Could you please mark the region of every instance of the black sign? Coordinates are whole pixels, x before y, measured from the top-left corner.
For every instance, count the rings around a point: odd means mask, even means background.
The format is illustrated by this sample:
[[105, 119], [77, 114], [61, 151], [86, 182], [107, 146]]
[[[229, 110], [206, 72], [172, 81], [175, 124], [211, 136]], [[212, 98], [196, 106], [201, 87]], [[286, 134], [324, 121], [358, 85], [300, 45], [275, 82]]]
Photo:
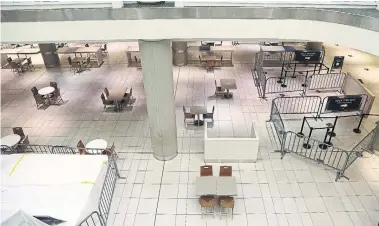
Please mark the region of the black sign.
[[333, 69], [342, 69], [342, 68], [344, 61], [344, 56], [335, 56], [333, 61], [332, 68]]
[[319, 62], [321, 54], [321, 51], [309, 50], [311, 51], [300, 50], [296, 50], [295, 53], [295, 61], [302, 62]]
[[328, 97], [328, 98], [325, 111], [328, 112], [343, 112], [356, 111], [360, 110], [361, 103], [362, 99], [362, 95], [353, 95], [349, 96], [332, 96]]

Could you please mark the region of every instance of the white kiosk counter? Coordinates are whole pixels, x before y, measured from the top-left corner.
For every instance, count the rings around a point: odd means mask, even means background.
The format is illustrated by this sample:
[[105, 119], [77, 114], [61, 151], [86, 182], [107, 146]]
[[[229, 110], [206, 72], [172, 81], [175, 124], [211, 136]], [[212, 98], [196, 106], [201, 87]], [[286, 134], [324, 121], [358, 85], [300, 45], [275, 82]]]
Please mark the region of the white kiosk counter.
[[255, 131], [254, 127], [254, 123], [252, 123], [249, 137], [208, 137], [208, 126], [205, 122], [204, 143], [204, 160], [211, 163], [224, 162], [256, 162], [258, 157], [259, 147], [259, 138]]

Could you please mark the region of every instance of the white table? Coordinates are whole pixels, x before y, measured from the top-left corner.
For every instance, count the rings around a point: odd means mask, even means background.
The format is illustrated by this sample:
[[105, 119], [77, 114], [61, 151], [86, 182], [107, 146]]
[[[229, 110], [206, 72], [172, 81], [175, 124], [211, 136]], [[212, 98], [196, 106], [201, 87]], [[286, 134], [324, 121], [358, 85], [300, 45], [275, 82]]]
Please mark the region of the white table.
[[12, 147], [16, 145], [21, 139], [21, 137], [20, 136], [16, 134], [11, 134], [13, 135], [4, 136], [6, 137], [1, 138], [0, 143], [1, 145], [5, 145], [9, 147]]
[[230, 196], [236, 196], [237, 194], [237, 189], [236, 180], [234, 176], [229, 177], [203, 176], [201, 177], [197, 177], [196, 180], [196, 195], [200, 196], [205, 195]]
[[5, 221], [16, 212], [20, 209], [32, 216], [48, 216], [67, 221], [60, 226], [76, 226], [87, 216], [98, 208], [98, 203], [103, 182], [107, 166], [108, 157], [103, 155], [60, 155], [38, 154], [14, 154], [1, 156], [1, 176], [2, 180], [1, 185], [1, 222]]
[[216, 195], [217, 193], [217, 177], [213, 176], [202, 176], [196, 178], [196, 195], [200, 196], [205, 195]]
[[56, 88], [52, 87], [48, 86], [50, 87], [45, 87], [39, 90], [38, 89], [38, 94], [43, 95], [47, 95], [52, 93], [56, 90], [54, 89]]
[[102, 139], [97, 139], [93, 140], [86, 144], [85, 148], [94, 149], [106, 149], [107, 147], [107, 141], [106, 141]]

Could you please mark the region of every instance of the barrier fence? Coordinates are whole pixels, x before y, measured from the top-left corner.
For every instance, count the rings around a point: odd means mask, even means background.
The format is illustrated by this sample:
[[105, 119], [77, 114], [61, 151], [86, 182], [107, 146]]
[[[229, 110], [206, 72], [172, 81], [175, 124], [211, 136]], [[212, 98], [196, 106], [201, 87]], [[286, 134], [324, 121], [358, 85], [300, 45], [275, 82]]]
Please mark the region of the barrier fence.
[[[311, 160], [329, 167], [337, 171], [336, 181], [342, 177], [348, 178], [344, 175], [347, 168], [358, 158], [362, 156], [363, 151], [370, 151], [373, 138], [375, 134], [375, 129], [363, 138], [355, 147], [348, 151], [332, 146], [330, 140], [328, 142], [325, 135], [324, 141], [319, 141], [303, 135], [302, 132], [296, 134], [294, 131], [286, 131], [281, 115], [282, 114], [305, 114], [316, 113], [315, 117], [318, 118], [321, 113], [321, 108], [324, 102], [319, 96], [301, 96], [299, 97], [281, 97], [275, 98], [272, 102], [270, 120], [268, 121], [273, 124], [277, 134], [280, 145], [280, 151], [283, 158], [286, 153], [294, 153]], [[349, 116], [335, 116], [334, 124], [331, 133], [329, 130], [329, 125], [326, 134], [331, 138], [338, 117], [346, 117], [355, 116], [354, 114]], [[330, 119], [334, 117], [326, 117]]]
[[311, 76], [308, 89], [310, 90], [314, 90], [333, 89], [338, 89], [341, 93], [342, 89], [345, 79], [346, 74], [344, 73], [329, 73], [327, 74], [315, 74], [311, 75]]
[[318, 114], [320, 106], [322, 102], [322, 101], [321, 97], [317, 96], [299, 96], [295, 97], [280, 97], [273, 99], [272, 103], [277, 107], [280, 114], [309, 114], [314, 113]]
[[280, 113], [275, 103], [276, 102], [273, 102], [271, 110], [270, 120], [274, 125], [274, 127], [277, 133], [280, 143], [284, 142], [283, 141], [283, 136], [285, 132], [285, 129], [284, 124], [281, 118]]
[[284, 136], [284, 141], [281, 147], [282, 157], [283, 158], [285, 154], [289, 152], [297, 154], [308, 159], [316, 161], [319, 164], [321, 164], [337, 170], [336, 182], [340, 177], [347, 177], [343, 174], [347, 168], [351, 153], [335, 147], [326, 144], [328, 148], [324, 149], [319, 147], [324, 143], [306, 136], [300, 136], [295, 133], [291, 131], [287, 131]]
[[293, 92], [300, 91], [304, 96], [307, 91], [315, 90], [319, 91], [326, 90], [335, 90], [341, 92], [343, 87], [346, 75], [345, 73], [334, 73], [314, 74], [310, 74], [309, 75], [310, 71], [306, 71], [304, 75], [294, 76], [267, 77], [265, 73], [262, 68], [252, 72], [254, 79], [255, 86], [257, 87], [260, 98], [266, 98], [266, 94]]
[[1, 145], [2, 154], [22, 153], [29, 154], [78, 154], [83, 151], [86, 153], [98, 155], [103, 154], [108, 154], [108, 163], [106, 173], [104, 178], [104, 182], [101, 189], [100, 196], [98, 204], [98, 210], [94, 211], [81, 222], [78, 226], [106, 226], [107, 221], [108, 217], [117, 180], [121, 178], [118, 168], [116, 160], [116, 152], [109, 152], [105, 149], [81, 148], [79, 149], [66, 146], [40, 145], [23, 144], [19, 144], [13, 147]]

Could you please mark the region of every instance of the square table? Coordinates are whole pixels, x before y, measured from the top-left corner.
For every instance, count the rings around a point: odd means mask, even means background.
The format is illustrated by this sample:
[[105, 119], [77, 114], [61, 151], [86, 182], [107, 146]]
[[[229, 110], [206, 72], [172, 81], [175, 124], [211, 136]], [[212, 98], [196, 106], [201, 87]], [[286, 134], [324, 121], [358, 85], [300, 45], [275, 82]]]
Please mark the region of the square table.
[[205, 195], [229, 196], [234, 196], [238, 195], [237, 191], [236, 178], [233, 176], [222, 177], [212, 176], [201, 176], [196, 178], [196, 195], [200, 196]]
[[217, 182], [217, 195], [220, 196], [234, 196], [238, 195], [237, 190], [236, 182], [236, 178], [232, 176], [233, 177], [227, 176], [223, 176], [225, 177], [218, 177]]
[[193, 114], [197, 115], [198, 120], [195, 120], [195, 124], [196, 126], [200, 126], [203, 125], [204, 121], [200, 119], [200, 115], [208, 113], [207, 112], [207, 107], [203, 106], [191, 106], [190, 109], [190, 113]]
[[110, 92], [109, 97], [108, 95], [107, 100], [112, 101], [114, 101], [116, 104], [116, 109], [119, 110], [120, 108], [121, 102], [124, 97], [126, 89], [124, 88], [113, 88], [115, 89], [111, 89]]
[[196, 195], [200, 196], [205, 195], [216, 195], [217, 193], [217, 178], [219, 177], [211, 176], [202, 176], [196, 178]]
[[232, 97], [232, 93], [229, 92], [230, 89], [237, 89], [236, 83], [235, 79], [220, 79], [220, 84], [221, 88], [226, 89], [227, 91], [227, 93], [225, 95], [226, 98], [228, 98]]

